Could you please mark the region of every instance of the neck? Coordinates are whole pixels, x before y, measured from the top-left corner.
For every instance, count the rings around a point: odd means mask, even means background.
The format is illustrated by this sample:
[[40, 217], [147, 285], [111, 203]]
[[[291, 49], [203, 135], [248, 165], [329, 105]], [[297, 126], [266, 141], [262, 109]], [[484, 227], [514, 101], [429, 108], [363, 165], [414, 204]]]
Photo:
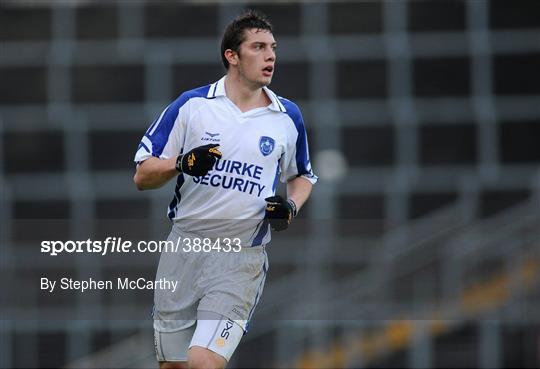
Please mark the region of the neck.
[[261, 87], [248, 83], [240, 76], [238, 74], [229, 72], [225, 79], [225, 88], [227, 97], [243, 111], [249, 110], [258, 107], [266, 106], [271, 102]]

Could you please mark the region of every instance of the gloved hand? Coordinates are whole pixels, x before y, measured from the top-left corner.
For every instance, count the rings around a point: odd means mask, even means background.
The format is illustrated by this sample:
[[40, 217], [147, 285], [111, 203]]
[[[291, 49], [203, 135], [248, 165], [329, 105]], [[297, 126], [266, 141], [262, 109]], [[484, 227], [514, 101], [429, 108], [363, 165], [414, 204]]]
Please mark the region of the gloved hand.
[[268, 219], [272, 230], [279, 231], [287, 229], [293, 218], [296, 216], [297, 210], [296, 204], [291, 199], [285, 200], [281, 196], [278, 195], [266, 198], [267, 203], [265, 215], [265, 218]]
[[222, 157], [222, 153], [216, 148], [220, 144], [210, 144], [197, 147], [186, 153], [177, 157], [176, 166], [177, 171], [193, 176], [204, 176], [214, 165], [217, 159]]

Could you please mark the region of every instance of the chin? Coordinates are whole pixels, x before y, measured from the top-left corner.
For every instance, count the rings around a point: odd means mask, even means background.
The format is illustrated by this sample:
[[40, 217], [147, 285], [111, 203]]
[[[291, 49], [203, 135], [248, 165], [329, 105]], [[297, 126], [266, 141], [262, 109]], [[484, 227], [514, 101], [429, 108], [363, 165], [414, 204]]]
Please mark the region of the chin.
[[258, 80], [253, 80], [252, 82], [255, 87], [260, 88], [267, 86], [270, 84], [271, 80], [264, 79], [260, 79]]
[[271, 77], [269, 78], [265, 78], [260, 81], [259, 81], [261, 85], [261, 87], [264, 86], [269, 86], [271, 83], [272, 79]]
[[258, 88], [262, 88], [262, 87], [270, 85], [272, 78], [270, 77], [264, 77], [258, 76], [258, 77], [247, 79], [247, 80], [253, 87]]

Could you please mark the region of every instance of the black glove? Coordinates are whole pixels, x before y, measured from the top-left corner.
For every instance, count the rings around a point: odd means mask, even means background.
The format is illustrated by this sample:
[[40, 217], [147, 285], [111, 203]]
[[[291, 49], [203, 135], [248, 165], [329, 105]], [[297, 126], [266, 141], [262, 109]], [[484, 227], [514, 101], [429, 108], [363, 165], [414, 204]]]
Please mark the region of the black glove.
[[221, 152], [216, 148], [220, 144], [210, 144], [197, 147], [186, 153], [177, 157], [176, 166], [177, 171], [193, 176], [204, 176], [214, 165], [217, 159], [222, 157]]
[[267, 203], [265, 215], [265, 218], [269, 220], [271, 228], [276, 231], [281, 231], [287, 229], [293, 218], [296, 216], [297, 210], [296, 204], [291, 200], [284, 200], [281, 196], [277, 195], [278, 196], [274, 196], [266, 198]]

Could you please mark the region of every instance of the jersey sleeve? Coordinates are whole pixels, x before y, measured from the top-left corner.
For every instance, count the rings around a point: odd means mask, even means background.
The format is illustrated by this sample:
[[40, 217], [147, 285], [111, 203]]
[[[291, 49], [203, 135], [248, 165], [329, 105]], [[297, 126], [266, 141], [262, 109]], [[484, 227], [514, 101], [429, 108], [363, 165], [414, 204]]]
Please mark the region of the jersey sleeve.
[[134, 160], [138, 164], [153, 156], [162, 159], [167, 159], [180, 154], [183, 149], [186, 128], [188, 108], [187, 99], [181, 96], [168, 106], [152, 124], [148, 129], [138, 145]]
[[283, 99], [282, 101], [288, 112], [286, 112], [294, 123], [294, 129], [290, 132], [294, 132], [289, 139], [285, 152], [280, 161], [280, 165], [281, 173], [280, 180], [284, 183], [298, 177], [304, 177], [313, 184], [317, 183], [318, 178], [314, 173], [312, 169], [310, 160], [307, 136], [304, 123], [303, 118], [299, 109], [295, 104], [287, 100]]

